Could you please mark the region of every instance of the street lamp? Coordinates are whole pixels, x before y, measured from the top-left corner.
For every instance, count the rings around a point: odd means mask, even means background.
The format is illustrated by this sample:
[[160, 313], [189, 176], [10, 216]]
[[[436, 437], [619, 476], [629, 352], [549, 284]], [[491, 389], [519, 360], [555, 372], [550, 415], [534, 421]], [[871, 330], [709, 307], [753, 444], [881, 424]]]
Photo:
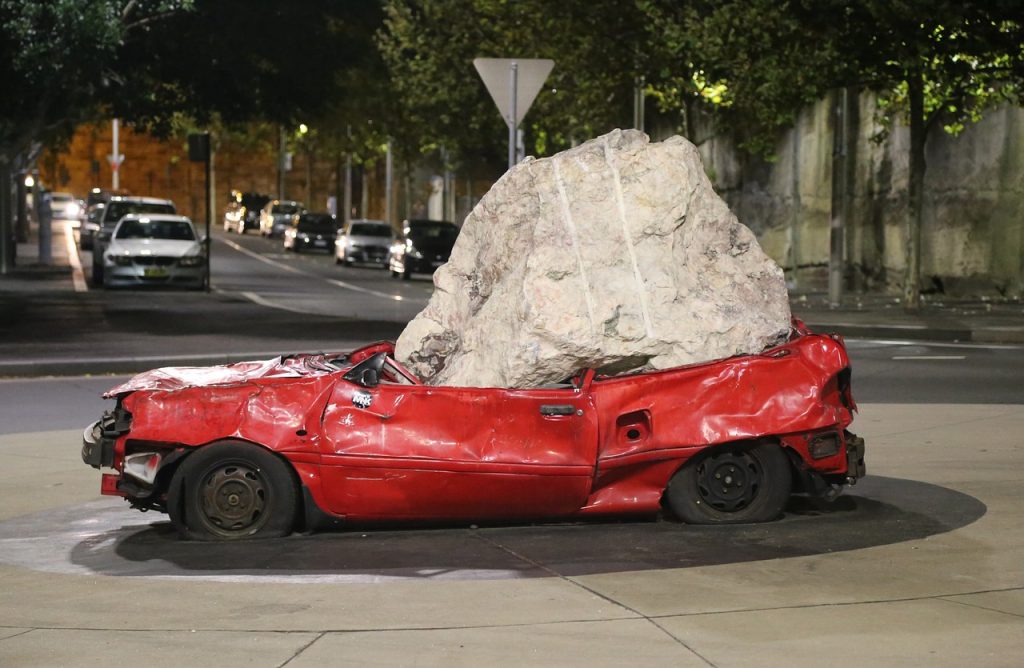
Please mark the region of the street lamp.
[[25, 176], [24, 183], [25, 187], [30, 189], [34, 187], [35, 183], [34, 177], [30, 174]]

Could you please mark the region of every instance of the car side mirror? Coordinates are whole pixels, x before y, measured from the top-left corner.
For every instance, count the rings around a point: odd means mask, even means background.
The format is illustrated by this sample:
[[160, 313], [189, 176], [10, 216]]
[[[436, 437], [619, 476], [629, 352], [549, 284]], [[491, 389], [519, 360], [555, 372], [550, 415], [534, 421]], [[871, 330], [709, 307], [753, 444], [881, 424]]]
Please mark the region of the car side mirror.
[[376, 370], [371, 368], [368, 368], [363, 370], [360, 376], [359, 383], [365, 387], [376, 387], [379, 383], [379, 376]]

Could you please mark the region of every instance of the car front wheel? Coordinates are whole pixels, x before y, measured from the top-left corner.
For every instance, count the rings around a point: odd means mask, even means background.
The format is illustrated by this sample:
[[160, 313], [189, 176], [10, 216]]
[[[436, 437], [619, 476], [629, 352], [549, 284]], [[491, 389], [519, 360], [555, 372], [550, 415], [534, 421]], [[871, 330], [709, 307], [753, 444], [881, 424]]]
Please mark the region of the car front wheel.
[[789, 462], [779, 446], [772, 443], [763, 442], [754, 444], [731, 444], [714, 447], [696, 457], [681, 468], [669, 482], [666, 492], [668, 506], [684, 522], [694, 524], [721, 524], [766, 522], [780, 516], [791, 492], [792, 478]]
[[168, 510], [172, 524], [183, 538], [197, 540], [232, 540], [285, 536], [293, 530], [298, 508], [298, 493], [296, 481], [287, 464], [270, 452], [256, 445], [232, 442], [223, 442], [204, 446], [186, 458], [173, 476], [168, 496]]

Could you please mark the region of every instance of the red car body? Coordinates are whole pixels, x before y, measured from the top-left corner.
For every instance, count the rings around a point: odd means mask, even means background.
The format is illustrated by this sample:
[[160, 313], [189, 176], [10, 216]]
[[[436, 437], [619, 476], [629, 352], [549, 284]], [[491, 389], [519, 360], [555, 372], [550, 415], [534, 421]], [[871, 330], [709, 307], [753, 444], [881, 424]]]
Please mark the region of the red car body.
[[[205, 369], [162, 369], [141, 374], [104, 395], [117, 400], [117, 409], [86, 429], [83, 459], [89, 464], [116, 470], [103, 476], [102, 493], [127, 497], [136, 507], [166, 510], [174, 470], [196, 452], [216, 443], [237, 442], [268, 450], [293, 470], [305, 504], [305, 515], [355, 520], [529, 518], [657, 512], [671, 479], [692, 458], [719, 445], [772, 440], [787, 454], [796, 489], [820, 489], [853, 482], [863, 474], [863, 442], [847, 432], [855, 407], [850, 388], [849, 358], [840, 338], [812, 334], [798, 324], [790, 341], [761, 353], [648, 373], [604, 377], [589, 369], [560, 387], [530, 389], [425, 386], [392, 359], [393, 345], [382, 342], [345, 355], [305, 355]], [[378, 362], [378, 376], [358, 374], [369, 362]]]

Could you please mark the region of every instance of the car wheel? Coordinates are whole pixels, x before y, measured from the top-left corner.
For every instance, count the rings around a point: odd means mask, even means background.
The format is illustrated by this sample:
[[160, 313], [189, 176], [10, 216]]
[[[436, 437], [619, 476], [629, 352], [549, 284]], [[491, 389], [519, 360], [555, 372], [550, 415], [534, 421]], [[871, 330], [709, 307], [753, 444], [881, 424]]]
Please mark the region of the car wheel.
[[763, 442], [755, 444], [731, 444], [714, 447], [684, 465], [671, 479], [666, 490], [667, 502], [672, 511], [684, 522], [694, 524], [718, 524], [763, 522], [775, 519], [781, 514], [792, 490], [792, 475], [788, 461], [780, 446], [771, 443]]
[[168, 511], [172, 523], [182, 537], [195, 540], [229, 540], [285, 536], [294, 528], [298, 507], [297, 482], [287, 464], [270, 452], [258, 446], [243, 443], [223, 442], [205, 446], [187, 457], [173, 476], [168, 495]]

